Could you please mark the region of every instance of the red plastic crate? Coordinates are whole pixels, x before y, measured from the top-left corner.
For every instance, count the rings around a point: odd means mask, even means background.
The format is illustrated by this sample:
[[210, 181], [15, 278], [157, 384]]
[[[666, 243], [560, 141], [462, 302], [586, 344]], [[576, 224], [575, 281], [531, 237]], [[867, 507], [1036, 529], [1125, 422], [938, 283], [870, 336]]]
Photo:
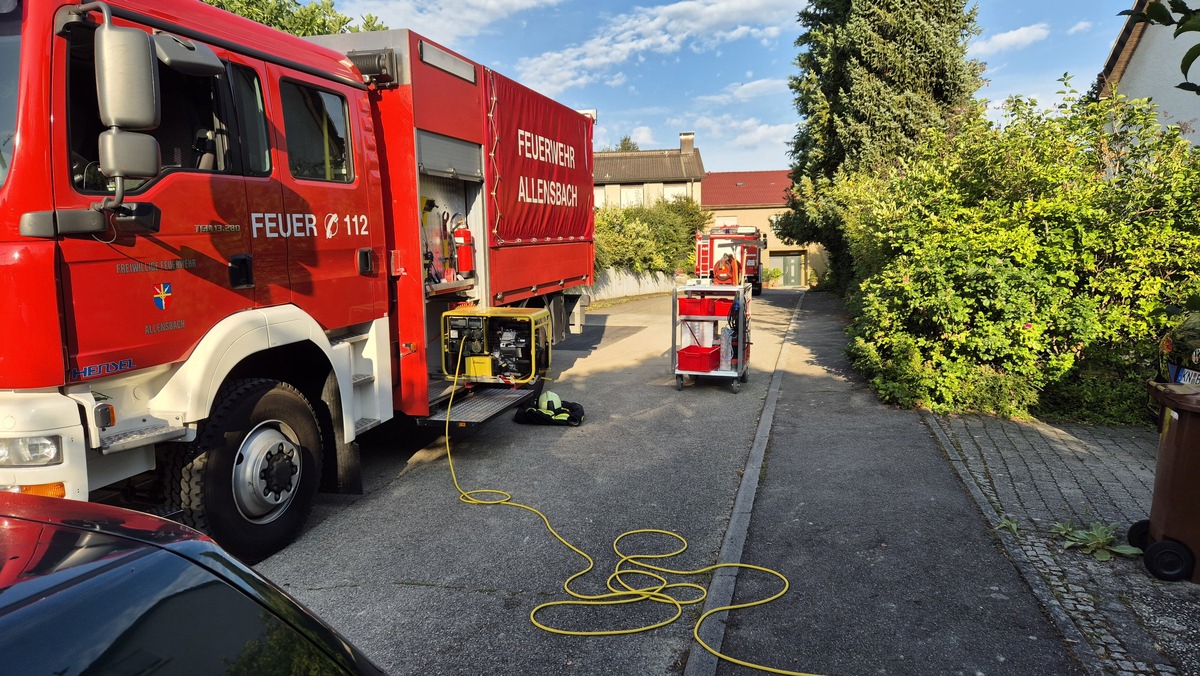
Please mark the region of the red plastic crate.
[[712, 315], [713, 305], [712, 299], [704, 298], [680, 297], [678, 301], [680, 315], [698, 315], [705, 316]]
[[716, 370], [720, 362], [720, 346], [704, 347], [692, 344], [677, 351], [677, 369], [684, 371], [711, 371]]
[[734, 301], [731, 299], [721, 298], [713, 299], [713, 307], [712, 314], [719, 316], [728, 316], [732, 308]]

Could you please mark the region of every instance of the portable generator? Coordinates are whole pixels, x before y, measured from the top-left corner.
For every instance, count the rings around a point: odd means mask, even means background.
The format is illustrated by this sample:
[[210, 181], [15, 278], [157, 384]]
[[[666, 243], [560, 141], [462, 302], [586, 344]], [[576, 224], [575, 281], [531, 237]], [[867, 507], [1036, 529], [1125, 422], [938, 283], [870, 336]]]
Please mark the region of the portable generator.
[[442, 316], [442, 359], [443, 371], [448, 378], [453, 378], [457, 372], [459, 380], [468, 382], [518, 384], [531, 382], [547, 372], [551, 360], [550, 333], [550, 312], [543, 308], [488, 308], [466, 307], [445, 312]]

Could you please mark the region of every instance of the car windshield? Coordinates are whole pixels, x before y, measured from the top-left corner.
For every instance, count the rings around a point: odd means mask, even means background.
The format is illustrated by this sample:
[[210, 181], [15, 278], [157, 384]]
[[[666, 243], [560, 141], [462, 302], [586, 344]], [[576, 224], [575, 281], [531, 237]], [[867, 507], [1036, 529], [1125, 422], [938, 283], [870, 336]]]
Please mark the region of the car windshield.
[[0, 64], [5, 64], [0, 70], [0, 186], [5, 182], [12, 157], [15, 141], [20, 45], [20, 30], [22, 9], [20, 0], [0, 0]]

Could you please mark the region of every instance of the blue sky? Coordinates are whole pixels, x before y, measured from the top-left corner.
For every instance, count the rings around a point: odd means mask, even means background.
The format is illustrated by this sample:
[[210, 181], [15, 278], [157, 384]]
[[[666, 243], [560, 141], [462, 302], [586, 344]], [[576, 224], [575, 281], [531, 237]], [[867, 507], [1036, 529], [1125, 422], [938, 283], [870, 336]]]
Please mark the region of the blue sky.
[[[795, 19], [802, 0], [679, 0], [674, 2], [567, 0], [335, 0], [337, 10], [355, 17], [372, 12], [392, 28], [409, 28], [577, 109], [597, 109], [596, 148], [614, 144], [628, 134], [644, 149], [677, 148], [680, 131], [693, 131], [707, 171], [783, 170], [791, 164], [786, 151], [799, 121], [786, 80], [796, 72], [794, 42], [801, 29]], [[978, 3], [981, 34], [971, 41], [971, 55], [987, 63], [986, 77], [990, 82], [979, 95], [997, 103], [1014, 94], [1031, 96], [1046, 104], [1054, 100], [1063, 73], [1072, 73], [1074, 87], [1085, 92], [1104, 63], [1124, 21], [1117, 13], [1132, 6], [1133, 0], [971, 0]]]

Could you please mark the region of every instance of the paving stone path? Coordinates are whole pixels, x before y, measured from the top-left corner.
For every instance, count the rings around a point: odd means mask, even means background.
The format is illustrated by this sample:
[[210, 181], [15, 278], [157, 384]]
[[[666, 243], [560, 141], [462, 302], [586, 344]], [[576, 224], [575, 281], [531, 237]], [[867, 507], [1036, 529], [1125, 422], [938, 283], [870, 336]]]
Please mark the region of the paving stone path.
[[1150, 577], [1139, 560], [1118, 558], [1104, 563], [1074, 549], [1064, 551], [1065, 539], [1052, 532], [1056, 525], [1069, 522], [1084, 528], [1115, 523], [1120, 542], [1129, 524], [1148, 517], [1153, 485], [1158, 439], [1153, 429], [1053, 424], [1036, 421], [1009, 421], [983, 416], [927, 416], [926, 421], [988, 520], [993, 523], [1007, 551], [1091, 674], [1200, 674], [1200, 586], [1187, 582], [1165, 583]]

